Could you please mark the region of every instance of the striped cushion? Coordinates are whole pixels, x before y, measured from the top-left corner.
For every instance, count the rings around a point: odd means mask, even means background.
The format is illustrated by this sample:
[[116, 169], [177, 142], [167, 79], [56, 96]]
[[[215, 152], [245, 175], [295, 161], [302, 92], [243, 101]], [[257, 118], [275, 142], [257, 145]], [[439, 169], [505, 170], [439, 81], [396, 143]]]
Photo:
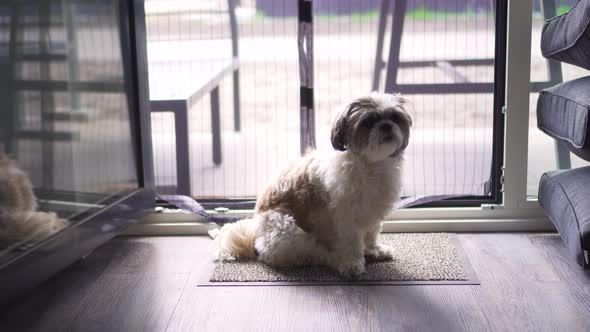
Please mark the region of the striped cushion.
[[556, 227], [567, 246], [570, 253], [580, 265], [584, 266], [586, 264], [584, 251], [590, 250], [590, 166], [564, 171], [556, 171], [545, 173], [541, 178], [539, 189], [539, 202], [552, 223]]
[[544, 57], [572, 64], [583, 68], [590, 69], [590, 0], [581, 0], [566, 13], [548, 20], [544, 23], [541, 40], [541, 49]]
[[538, 128], [550, 136], [565, 143], [571, 151], [580, 157], [586, 160], [590, 160], [590, 117], [589, 113], [590, 101], [590, 76], [585, 77], [559, 84], [553, 87], [541, 91], [537, 103], [537, 124]]

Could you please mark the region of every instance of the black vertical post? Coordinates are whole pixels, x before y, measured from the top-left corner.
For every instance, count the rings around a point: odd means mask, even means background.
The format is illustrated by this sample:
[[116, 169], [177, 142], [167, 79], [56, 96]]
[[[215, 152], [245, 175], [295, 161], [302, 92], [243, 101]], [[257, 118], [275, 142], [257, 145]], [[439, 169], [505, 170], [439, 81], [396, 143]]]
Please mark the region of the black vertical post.
[[125, 86], [129, 115], [129, 121], [135, 159], [135, 165], [138, 172], [139, 185], [144, 188], [151, 189], [155, 187], [153, 152], [151, 136], [151, 108], [149, 95], [148, 78], [146, 30], [144, 0], [120, 1], [120, 34]]
[[502, 204], [503, 196], [502, 180], [504, 160], [504, 137], [505, 115], [502, 108], [505, 104], [506, 63], [508, 2], [506, 0], [497, 0], [495, 6], [495, 37], [494, 74], [493, 129], [492, 156], [490, 178], [484, 185], [484, 194], [492, 196], [494, 204]]
[[313, 84], [313, 41], [312, 0], [298, 0], [298, 40], [299, 60], [300, 82], [300, 148], [302, 154], [310, 148], [315, 148], [315, 120], [314, 107]]
[[389, 57], [387, 61], [387, 71], [385, 85], [385, 93], [392, 93], [396, 92], [397, 78], [400, 60], [400, 51], [403, 28], [407, 5], [407, 0], [395, 0], [393, 7], [391, 36], [389, 48]]

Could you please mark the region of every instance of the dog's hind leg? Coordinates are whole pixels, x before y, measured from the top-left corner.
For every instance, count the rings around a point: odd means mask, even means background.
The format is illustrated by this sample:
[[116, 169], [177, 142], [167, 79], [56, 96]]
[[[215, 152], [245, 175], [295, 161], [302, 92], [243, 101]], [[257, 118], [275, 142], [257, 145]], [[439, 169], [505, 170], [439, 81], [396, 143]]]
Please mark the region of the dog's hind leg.
[[278, 211], [268, 211], [254, 217], [259, 218], [260, 226], [255, 245], [259, 260], [267, 264], [277, 266], [316, 265], [326, 265], [328, 254], [326, 250], [322, 247], [314, 237], [297, 226], [293, 217]]

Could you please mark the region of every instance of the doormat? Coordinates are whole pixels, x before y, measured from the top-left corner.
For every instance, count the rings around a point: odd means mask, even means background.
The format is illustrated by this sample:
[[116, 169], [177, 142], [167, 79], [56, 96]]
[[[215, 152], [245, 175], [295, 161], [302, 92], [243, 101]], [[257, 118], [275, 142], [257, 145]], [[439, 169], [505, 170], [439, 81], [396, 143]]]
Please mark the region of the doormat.
[[339, 275], [329, 268], [317, 266], [303, 266], [283, 268], [272, 267], [255, 260], [243, 260], [215, 263], [207, 281], [200, 283], [199, 286], [232, 286], [315, 285], [345, 284], [364, 285], [385, 285], [422, 284], [426, 285], [443, 284], [465, 284], [472, 285], [480, 283], [469, 261], [455, 235], [446, 233], [398, 233], [398, 234], [381, 234], [381, 242], [392, 247], [394, 251], [393, 261], [371, 262], [366, 263], [366, 272], [356, 280], [342, 279]]

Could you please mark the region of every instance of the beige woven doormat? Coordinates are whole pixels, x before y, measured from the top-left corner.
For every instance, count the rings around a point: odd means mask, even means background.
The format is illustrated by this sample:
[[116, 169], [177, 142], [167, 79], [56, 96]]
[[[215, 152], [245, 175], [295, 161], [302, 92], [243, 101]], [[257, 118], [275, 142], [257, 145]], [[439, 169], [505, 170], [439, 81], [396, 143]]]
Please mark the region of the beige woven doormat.
[[311, 266], [283, 268], [275, 268], [253, 260], [246, 260], [231, 262], [222, 262], [215, 264], [208, 281], [198, 285], [203, 286], [227, 286], [282, 285], [349, 284], [480, 284], [467, 258], [454, 235], [445, 233], [403, 233], [401, 234], [381, 234], [381, 242], [393, 247], [395, 252], [393, 261], [367, 263], [366, 272], [357, 280], [352, 281], [343, 279], [331, 270], [325, 267]]

